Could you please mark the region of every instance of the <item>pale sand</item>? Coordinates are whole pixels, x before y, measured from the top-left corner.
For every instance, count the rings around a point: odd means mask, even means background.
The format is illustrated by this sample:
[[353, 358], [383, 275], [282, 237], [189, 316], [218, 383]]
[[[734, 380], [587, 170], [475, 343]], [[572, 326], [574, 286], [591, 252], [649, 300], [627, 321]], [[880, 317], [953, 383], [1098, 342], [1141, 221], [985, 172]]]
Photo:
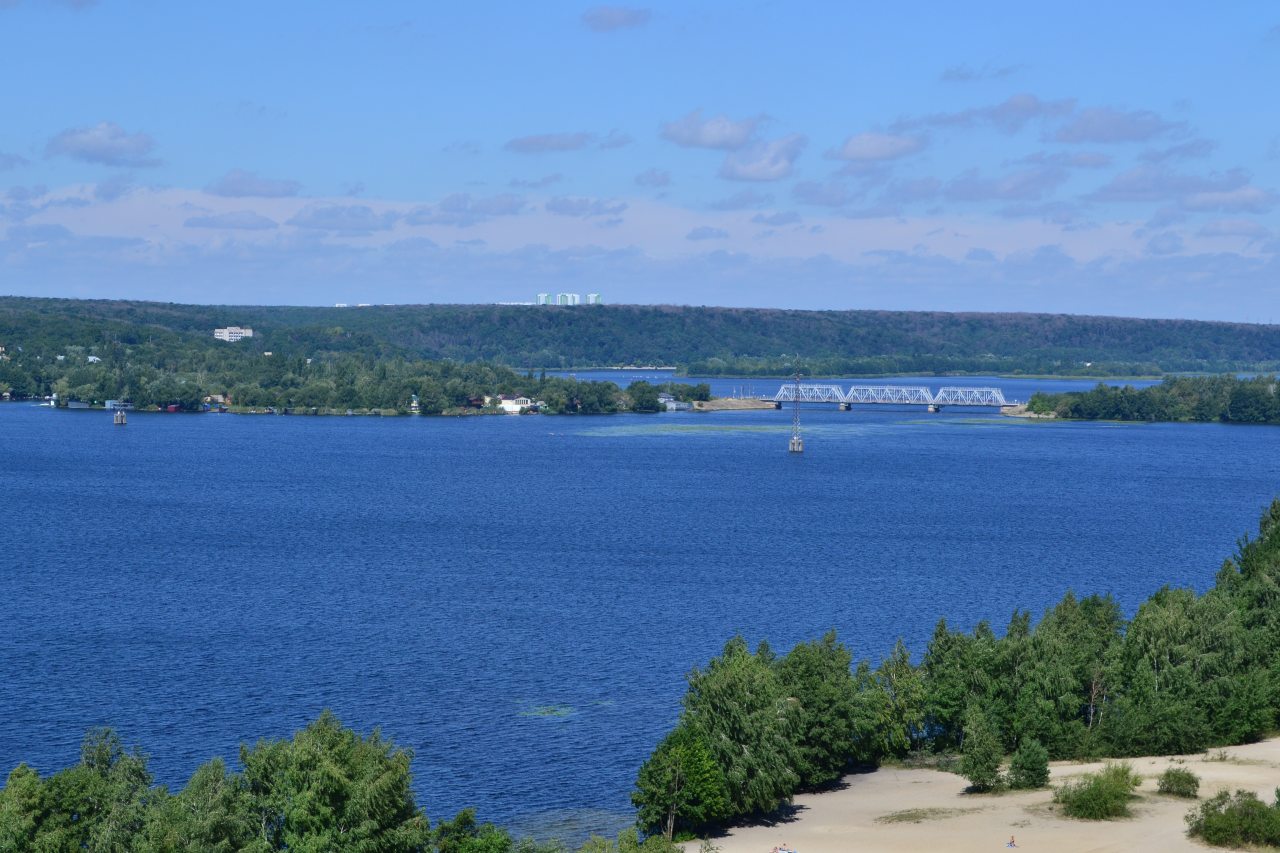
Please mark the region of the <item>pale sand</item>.
[[[1155, 777], [1174, 761], [1171, 757], [1129, 759], [1144, 779], [1131, 806], [1133, 817], [1111, 821], [1082, 821], [1064, 817], [1052, 802], [1052, 790], [981, 795], [965, 795], [966, 780], [957, 775], [934, 770], [885, 767], [874, 772], [845, 777], [845, 788], [824, 793], [795, 796], [796, 819], [774, 825], [738, 827], [712, 841], [724, 853], [766, 853], [783, 844], [797, 853], [843, 853], [853, 851], [1003, 851], [1012, 834], [1021, 850], [1097, 853], [1104, 851], [1206, 851], [1206, 846], [1187, 838], [1184, 817], [1196, 801], [1157, 794]], [[1201, 777], [1200, 800], [1223, 788], [1251, 790], [1269, 804], [1280, 781], [1280, 742], [1279, 738], [1255, 744], [1212, 751], [1181, 758], [1181, 765]], [[1051, 765], [1051, 785], [1101, 768], [1102, 764], [1056, 762]], [[876, 820], [908, 809], [940, 810], [918, 823]], [[685, 845], [687, 853], [697, 853], [697, 842]], [[1229, 760], [1214, 760], [1224, 751]]]

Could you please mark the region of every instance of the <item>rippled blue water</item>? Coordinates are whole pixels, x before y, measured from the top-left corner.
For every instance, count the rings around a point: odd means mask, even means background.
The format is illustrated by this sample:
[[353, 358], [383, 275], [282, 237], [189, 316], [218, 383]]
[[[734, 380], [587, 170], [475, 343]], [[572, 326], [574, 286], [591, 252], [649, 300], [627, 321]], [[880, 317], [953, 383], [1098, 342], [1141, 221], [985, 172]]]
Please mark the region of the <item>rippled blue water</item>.
[[1280, 430], [1228, 426], [1032, 423], [972, 412], [806, 410], [806, 454], [787, 454], [788, 412], [586, 417], [332, 418], [144, 415], [117, 429], [103, 412], [70, 412], [0, 404], [0, 497], [8, 547], [0, 563], [0, 773], [24, 760], [47, 772], [74, 762], [83, 731], [106, 723], [146, 750], [159, 781], [179, 786], [199, 763], [261, 736], [284, 737], [328, 707], [361, 731], [376, 727], [416, 753], [415, 786], [433, 818], [474, 803], [483, 817], [523, 828], [612, 829], [630, 819], [627, 796], [636, 768], [677, 715], [685, 671], [711, 657], [735, 631], [782, 649], [834, 627], [858, 655], [878, 659], [900, 635], [918, 654], [939, 615], [965, 628], [988, 616], [1001, 627], [1016, 606], [1040, 611], [1068, 590], [1113, 592], [1128, 611], [1164, 582], [1202, 588], [1280, 487]]

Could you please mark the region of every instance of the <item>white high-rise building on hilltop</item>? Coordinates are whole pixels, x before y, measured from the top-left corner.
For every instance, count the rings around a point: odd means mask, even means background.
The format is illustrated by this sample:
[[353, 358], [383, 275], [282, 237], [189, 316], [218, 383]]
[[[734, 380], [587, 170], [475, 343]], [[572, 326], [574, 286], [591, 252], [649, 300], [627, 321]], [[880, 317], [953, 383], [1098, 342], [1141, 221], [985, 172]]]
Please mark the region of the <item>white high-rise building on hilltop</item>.
[[562, 292], [557, 294], [556, 299], [556, 304], [564, 306], [575, 306], [581, 304], [581, 298], [579, 293], [572, 293]]
[[600, 293], [588, 293], [586, 297], [586, 305], [598, 305], [602, 304]]
[[537, 293], [537, 305], [549, 305], [553, 304], [552, 298], [550, 293]]

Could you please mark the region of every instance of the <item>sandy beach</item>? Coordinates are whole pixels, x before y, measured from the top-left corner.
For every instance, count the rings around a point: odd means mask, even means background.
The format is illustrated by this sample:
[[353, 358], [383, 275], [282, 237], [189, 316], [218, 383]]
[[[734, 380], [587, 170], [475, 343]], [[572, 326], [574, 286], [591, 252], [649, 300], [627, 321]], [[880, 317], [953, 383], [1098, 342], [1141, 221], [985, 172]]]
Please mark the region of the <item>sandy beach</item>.
[[[1144, 757], [1129, 760], [1144, 778], [1128, 819], [1093, 822], [1065, 818], [1052, 802], [1052, 789], [983, 795], [965, 795], [966, 781], [960, 776], [935, 770], [886, 767], [871, 773], [847, 776], [838, 790], [795, 797], [795, 819], [776, 824], [739, 827], [712, 841], [724, 853], [767, 853], [782, 844], [798, 853], [833, 853], [849, 851], [991, 851], [1004, 849], [1013, 835], [1020, 850], [1090, 853], [1149, 850], [1162, 851], [1203, 850], [1207, 847], [1187, 837], [1184, 816], [1196, 802], [1157, 793], [1155, 777], [1175, 761], [1201, 778], [1200, 800], [1224, 788], [1251, 790], [1270, 803], [1280, 782], [1280, 742], [1279, 738], [1255, 744], [1178, 757]], [[1102, 764], [1058, 762], [1051, 765], [1052, 785], [1101, 768]], [[684, 849], [696, 853], [699, 844], [690, 842]]]

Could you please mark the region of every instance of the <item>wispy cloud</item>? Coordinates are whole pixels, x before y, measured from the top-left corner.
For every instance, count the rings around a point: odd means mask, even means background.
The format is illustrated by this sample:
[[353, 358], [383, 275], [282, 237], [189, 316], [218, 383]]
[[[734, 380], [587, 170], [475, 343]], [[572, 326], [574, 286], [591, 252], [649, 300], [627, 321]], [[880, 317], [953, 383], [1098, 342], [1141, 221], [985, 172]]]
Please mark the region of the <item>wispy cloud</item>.
[[27, 165], [29, 161], [19, 155], [0, 152], [0, 171], [4, 171], [13, 169]]
[[1052, 167], [1044, 167], [1019, 171], [1008, 175], [992, 178], [981, 177], [976, 170], [968, 171], [947, 184], [943, 192], [949, 200], [965, 202], [984, 201], [1037, 201], [1061, 184], [1067, 177], [1065, 170]]
[[1006, 161], [1006, 165], [1011, 164], [1017, 164], [1041, 166], [1049, 166], [1073, 169], [1097, 169], [1109, 167], [1112, 163], [1112, 157], [1106, 154], [1098, 152], [1078, 152], [1064, 151], [1050, 153], [1038, 152], [1010, 161]]
[[760, 118], [754, 117], [736, 121], [724, 116], [702, 117], [702, 109], [696, 109], [681, 118], [664, 124], [661, 131], [661, 137], [683, 147], [696, 147], [731, 151], [743, 148], [751, 141], [760, 122]]
[[296, 196], [301, 188], [301, 184], [293, 180], [264, 178], [254, 173], [240, 169], [233, 169], [204, 188], [209, 194], [226, 197], [258, 197], [275, 198]]
[[807, 138], [798, 134], [792, 134], [773, 141], [755, 143], [748, 147], [728, 154], [719, 173], [722, 178], [743, 181], [775, 181], [790, 177], [793, 171], [794, 163], [807, 145]]
[[1155, 202], [1198, 194], [1231, 192], [1247, 186], [1249, 182], [1248, 175], [1238, 170], [1204, 176], [1191, 175], [1175, 172], [1163, 166], [1143, 165], [1126, 171], [1114, 176], [1107, 184], [1087, 196], [1090, 201], [1111, 202]]
[[1149, 150], [1142, 153], [1140, 157], [1144, 162], [1159, 163], [1174, 160], [1198, 159], [1207, 157], [1216, 149], [1216, 143], [1207, 139], [1200, 138], [1161, 149]]
[[731, 196], [712, 202], [708, 205], [711, 209], [726, 211], [750, 209], [771, 203], [774, 197], [770, 194], [760, 193], [750, 189], [745, 189]]
[[630, 144], [635, 140], [631, 136], [618, 130], [612, 130], [598, 143], [598, 147], [603, 150], [607, 150], [621, 148]]
[[923, 128], [938, 127], [970, 128], [988, 126], [1008, 134], [1016, 133], [1030, 122], [1056, 118], [1070, 114], [1075, 108], [1075, 99], [1064, 99], [1045, 101], [1033, 94], [1023, 93], [1014, 95], [999, 104], [948, 113], [937, 113], [921, 117], [900, 119], [890, 126], [891, 131], [900, 132]]
[[977, 68], [962, 64], [950, 66], [944, 70], [939, 79], [944, 82], [961, 83], [1001, 79], [1009, 77], [1026, 67], [1018, 64], [996, 67], [985, 64]]
[[837, 159], [858, 162], [876, 162], [897, 159], [918, 152], [924, 148], [925, 140], [918, 136], [868, 132], [864, 132], [849, 137], [840, 148], [828, 152], [828, 156]]
[[834, 180], [829, 180], [824, 182], [804, 181], [797, 183], [792, 190], [793, 197], [798, 201], [804, 204], [825, 207], [841, 207], [851, 203], [859, 198], [860, 194], [854, 192], [844, 183]]
[[752, 222], [773, 227], [779, 227], [792, 224], [796, 224], [800, 222], [801, 218], [799, 214], [793, 211], [775, 212], [771, 214], [757, 214], [752, 217]]
[[390, 211], [378, 213], [367, 205], [340, 205], [317, 202], [306, 206], [286, 222], [300, 228], [329, 231], [344, 234], [355, 235], [390, 229], [398, 219], [398, 215]]
[[581, 19], [584, 26], [593, 32], [605, 33], [623, 29], [641, 27], [647, 24], [652, 17], [650, 10], [643, 8], [601, 5], [590, 8], [582, 14]]
[[1151, 255], [1169, 255], [1183, 251], [1184, 244], [1180, 235], [1172, 231], [1166, 231], [1151, 237], [1147, 242], [1146, 251]]
[[640, 186], [652, 188], [660, 188], [669, 186], [672, 181], [670, 172], [663, 170], [654, 168], [650, 168], [636, 175], [635, 179], [635, 183]]
[[159, 165], [161, 161], [151, 156], [155, 143], [152, 137], [142, 132], [130, 134], [113, 122], [105, 121], [91, 127], [73, 128], [65, 130], [49, 140], [45, 150], [48, 156], [61, 155], [87, 162], [120, 167], [149, 167]]
[[1253, 240], [1266, 239], [1272, 235], [1271, 230], [1257, 222], [1250, 220], [1235, 219], [1231, 220], [1214, 220], [1203, 225], [1197, 233], [1200, 237], [1242, 237]]
[[729, 237], [729, 233], [723, 229], [705, 225], [692, 228], [686, 235], [686, 239], [692, 241], [697, 241], [727, 239]]
[[626, 210], [628, 206], [625, 202], [612, 199], [603, 199], [580, 197], [555, 197], [546, 202], [544, 206], [547, 211], [556, 215], [583, 218], [602, 216], [615, 216]]
[[590, 144], [593, 138], [593, 134], [580, 131], [542, 134], [520, 137], [509, 140], [504, 146], [506, 150], [518, 153], [529, 153], [562, 152], [580, 150]]
[[404, 221], [410, 225], [442, 225], [467, 227], [495, 217], [516, 215], [522, 212], [527, 205], [522, 195], [505, 193], [487, 197], [474, 197], [467, 193], [456, 193], [446, 197], [436, 204], [416, 207], [405, 216]]
[[133, 175], [126, 173], [114, 175], [99, 183], [94, 187], [93, 194], [95, 199], [102, 201], [114, 201], [128, 194], [134, 187]]
[[278, 225], [274, 220], [249, 210], [231, 212], [190, 217], [184, 221], [183, 226], [190, 228], [206, 228], [255, 231], [276, 229]]
[[1267, 213], [1275, 206], [1277, 198], [1274, 193], [1249, 185], [1227, 190], [1212, 190], [1190, 194], [1181, 200], [1181, 204], [1186, 209], [1199, 212], [1234, 213]]
[[509, 182], [509, 185], [516, 188], [521, 188], [538, 189], [547, 187], [562, 181], [564, 177], [559, 173], [554, 173], [535, 179], [514, 179]]
[[1055, 141], [1069, 143], [1099, 143], [1104, 144], [1147, 141], [1156, 137], [1185, 127], [1184, 123], [1168, 122], [1154, 112], [1147, 110], [1124, 111], [1103, 107], [1083, 110], [1069, 122], [1052, 134]]

